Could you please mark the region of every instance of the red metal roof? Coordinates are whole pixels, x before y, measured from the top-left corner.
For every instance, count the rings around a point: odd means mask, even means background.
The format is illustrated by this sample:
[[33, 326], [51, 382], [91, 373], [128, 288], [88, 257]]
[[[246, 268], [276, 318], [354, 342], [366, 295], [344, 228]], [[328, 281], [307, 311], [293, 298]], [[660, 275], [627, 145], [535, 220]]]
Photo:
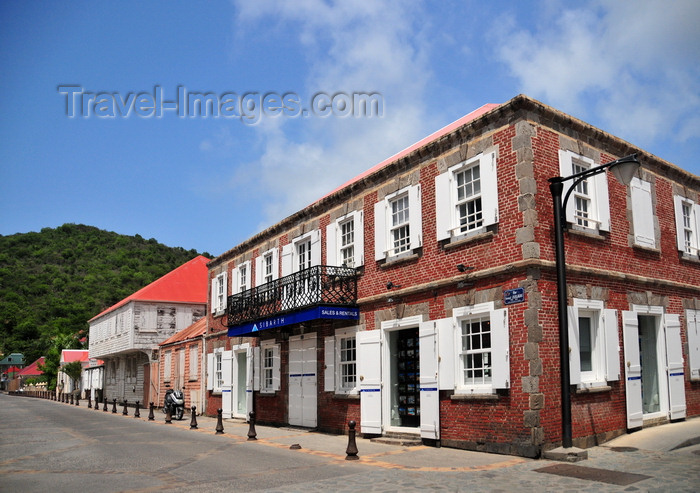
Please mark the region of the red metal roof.
[[158, 345], [162, 346], [184, 341], [200, 336], [206, 333], [207, 328], [206, 317], [203, 317], [192, 325], [175, 334]]
[[488, 103], [424, 138], [396, 154], [390, 157], [338, 187], [319, 199], [317, 202], [360, 180], [365, 177], [370, 175], [391, 163], [408, 155], [412, 152], [445, 135], [499, 106], [500, 104]]
[[88, 355], [89, 351], [87, 350], [75, 350], [63, 349], [61, 355], [61, 359], [59, 360], [63, 363], [69, 363], [77, 361], [84, 362], [88, 361], [89, 359]]
[[206, 304], [208, 292], [208, 273], [207, 264], [210, 260], [200, 255], [177, 268], [95, 316], [88, 321], [90, 322], [132, 301], [153, 301], [183, 303], [199, 303]]
[[39, 359], [29, 365], [18, 372], [16, 376], [36, 376], [44, 374], [39, 368], [39, 364], [43, 365], [45, 361], [45, 357], [40, 357]]

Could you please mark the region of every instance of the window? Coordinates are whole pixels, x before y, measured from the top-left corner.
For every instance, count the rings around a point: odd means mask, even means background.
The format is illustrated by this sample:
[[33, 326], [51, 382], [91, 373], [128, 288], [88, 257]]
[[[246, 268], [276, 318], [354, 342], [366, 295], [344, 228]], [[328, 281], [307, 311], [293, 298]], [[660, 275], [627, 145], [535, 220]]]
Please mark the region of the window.
[[164, 354], [163, 366], [164, 382], [168, 383], [171, 381], [172, 361], [172, 354], [170, 350], [166, 350]]
[[227, 286], [227, 273], [225, 272], [216, 276], [212, 281], [212, 313], [220, 313], [226, 310]]
[[327, 265], [334, 266], [358, 267], [364, 264], [364, 224], [362, 211], [355, 211], [339, 218], [327, 226], [326, 243]]
[[198, 379], [199, 370], [198, 365], [199, 344], [194, 344], [189, 346], [189, 380], [194, 381]]
[[495, 151], [481, 154], [449, 168], [446, 172], [439, 175], [435, 178], [436, 193], [436, 218], [437, 240], [443, 240], [453, 238], [460, 238], [484, 232], [488, 226], [498, 223], [498, 191], [496, 175], [496, 166]]
[[223, 385], [223, 379], [222, 362], [223, 350], [221, 349], [214, 352], [214, 386], [213, 391], [220, 392]]
[[282, 247], [282, 276], [286, 276], [312, 266], [320, 265], [321, 261], [321, 231], [317, 229], [293, 239], [292, 242]]
[[688, 345], [690, 376], [691, 381], [696, 381], [700, 380], [700, 310], [685, 309], [686, 325], [686, 329]]
[[461, 376], [460, 383], [464, 386], [482, 386], [491, 384], [492, 369], [491, 354], [491, 329], [489, 316], [472, 319], [462, 320], [461, 325], [461, 343], [460, 362]]
[[334, 392], [344, 394], [356, 392], [357, 380], [357, 350], [356, 337], [357, 327], [337, 329], [335, 335], [326, 337], [324, 348], [325, 359], [324, 390], [330, 392]]
[[422, 226], [420, 194], [420, 185], [416, 185], [405, 188], [387, 196], [384, 200], [375, 204], [375, 259], [380, 260], [410, 253], [422, 245]]
[[298, 272], [310, 267], [311, 265], [311, 242], [309, 238], [296, 244], [297, 256], [297, 266], [296, 271]]
[[678, 250], [682, 252], [684, 255], [695, 256], [699, 255], [700, 233], [700, 206], [689, 199], [679, 196], [674, 196], [675, 214], [676, 218], [677, 240]]
[[[610, 231], [610, 216], [608, 196], [607, 173], [602, 173], [587, 178], [578, 183], [571, 192], [566, 207], [566, 220], [575, 227], [582, 230], [603, 231]], [[560, 175], [566, 177], [597, 166], [592, 159], [567, 151], [559, 150]], [[563, 196], [567, 194], [572, 185], [574, 180], [564, 182]]]
[[256, 272], [255, 277], [255, 285], [258, 286], [272, 282], [278, 278], [278, 248], [274, 248], [264, 252], [255, 259], [255, 268]]
[[605, 310], [603, 301], [595, 300], [574, 299], [574, 305], [569, 307], [568, 317], [569, 321], [569, 345], [570, 375], [571, 383], [581, 387], [605, 385], [607, 381], [619, 380], [619, 348], [617, 318], [617, 312], [613, 310]]
[[650, 248], [656, 248], [655, 221], [651, 183], [639, 179], [635, 176], [630, 183], [630, 189], [632, 209], [632, 221], [634, 233], [634, 244]]
[[509, 339], [507, 309], [495, 309], [493, 301], [470, 306], [458, 307], [453, 310], [453, 317], [436, 321], [436, 325], [440, 342], [439, 346], [446, 349], [441, 350], [439, 358], [441, 389], [454, 388], [456, 394], [492, 394], [497, 389], [505, 389], [510, 387]]
[[270, 393], [280, 390], [280, 345], [275, 343], [274, 340], [261, 341], [260, 352], [260, 360], [261, 392]]
[[243, 292], [251, 288], [250, 267], [250, 261], [246, 261], [241, 263], [234, 268], [232, 272], [233, 277], [232, 286], [233, 290], [233, 294], [238, 294]]

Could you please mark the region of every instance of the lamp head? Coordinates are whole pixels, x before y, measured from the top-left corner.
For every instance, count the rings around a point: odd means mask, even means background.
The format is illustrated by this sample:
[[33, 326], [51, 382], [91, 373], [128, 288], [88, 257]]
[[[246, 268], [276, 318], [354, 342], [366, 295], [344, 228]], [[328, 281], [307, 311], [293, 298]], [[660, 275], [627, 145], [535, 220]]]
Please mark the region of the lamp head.
[[614, 162], [609, 169], [620, 183], [628, 187], [641, 165], [637, 158], [637, 154], [632, 154], [632, 155], [624, 157]]

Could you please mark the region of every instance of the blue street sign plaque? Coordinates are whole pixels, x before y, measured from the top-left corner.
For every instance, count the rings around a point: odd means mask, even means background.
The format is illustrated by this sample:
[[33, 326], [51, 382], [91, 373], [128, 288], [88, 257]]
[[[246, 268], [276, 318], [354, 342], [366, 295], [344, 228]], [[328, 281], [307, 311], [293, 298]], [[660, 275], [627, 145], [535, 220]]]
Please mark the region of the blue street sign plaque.
[[504, 302], [506, 305], [524, 302], [525, 297], [524, 288], [520, 287], [521, 288], [517, 288], [504, 291]]

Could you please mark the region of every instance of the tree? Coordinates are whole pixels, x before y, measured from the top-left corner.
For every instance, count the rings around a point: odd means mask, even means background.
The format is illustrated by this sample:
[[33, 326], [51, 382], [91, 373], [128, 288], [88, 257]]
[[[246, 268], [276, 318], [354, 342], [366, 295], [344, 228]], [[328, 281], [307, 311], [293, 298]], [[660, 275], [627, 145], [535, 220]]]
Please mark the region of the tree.
[[75, 361], [66, 364], [60, 369], [74, 382], [74, 388], [78, 388], [79, 383], [82, 371], [82, 365], [80, 361]]

